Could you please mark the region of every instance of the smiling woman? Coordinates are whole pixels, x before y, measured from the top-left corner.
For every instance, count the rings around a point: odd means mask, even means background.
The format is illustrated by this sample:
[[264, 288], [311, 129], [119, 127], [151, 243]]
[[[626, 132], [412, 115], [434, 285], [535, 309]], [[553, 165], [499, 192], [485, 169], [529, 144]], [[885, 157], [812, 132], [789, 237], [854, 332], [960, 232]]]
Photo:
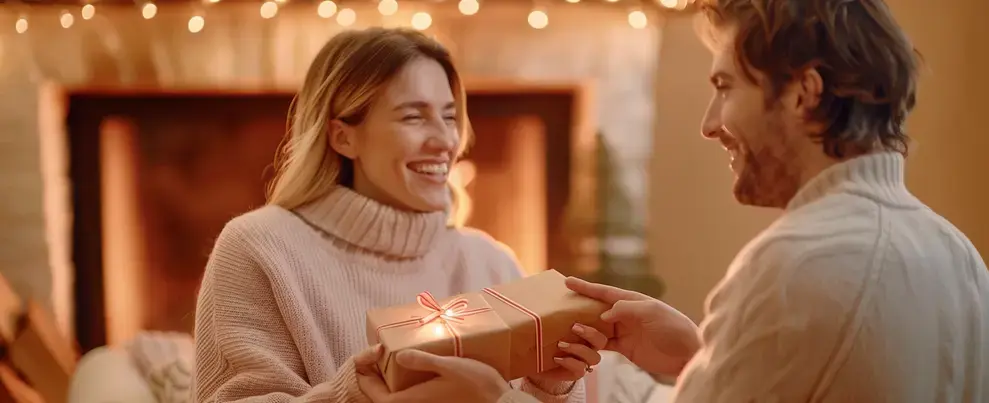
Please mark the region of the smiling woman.
[[[329, 41], [314, 59], [294, 105], [291, 130], [276, 161], [277, 173], [269, 189], [269, 205], [231, 220], [219, 236], [206, 269], [196, 311], [196, 401], [238, 401], [263, 396], [269, 401], [286, 402], [298, 397], [323, 401], [367, 401], [357, 382], [359, 369], [365, 383], [377, 351], [366, 349], [364, 312], [371, 308], [412, 300], [424, 290], [441, 298], [507, 282], [520, 277], [520, 269], [512, 253], [483, 232], [447, 225], [451, 200], [449, 176], [452, 165], [468, 143], [464, 88], [445, 48], [417, 31], [379, 28], [341, 33]], [[583, 402], [583, 371], [598, 354], [585, 346], [579, 356], [561, 357], [563, 365], [578, 371], [552, 370], [515, 382], [516, 387], [544, 402]], [[472, 392], [466, 384], [451, 393], [460, 396]], [[508, 388], [500, 378], [490, 381]]]

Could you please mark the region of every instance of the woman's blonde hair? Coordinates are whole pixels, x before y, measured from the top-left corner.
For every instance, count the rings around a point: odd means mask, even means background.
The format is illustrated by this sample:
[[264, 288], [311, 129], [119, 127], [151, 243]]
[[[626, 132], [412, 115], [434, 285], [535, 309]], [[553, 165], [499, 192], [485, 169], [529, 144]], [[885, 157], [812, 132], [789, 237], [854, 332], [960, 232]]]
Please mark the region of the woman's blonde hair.
[[470, 139], [465, 90], [449, 53], [441, 44], [417, 31], [406, 29], [370, 28], [339, 33], [325, 44], [310, 66], [301, 89], [295, 98], [290, 109], [291, 123], [289, 130], [275, 158], [275, 175], [267, 190], [267, 202], [288, 209], [295, 209], [327, 194], [337, 185], [352, 186], [354, 170], [353, 161], [337, 153], [330, 147], [329, 136], [332, 120], [339, 120], [349, 125], [357, 125], [362, 122], [381, 90], [408, 63], [418, 58], [427, 58], [438, 62], [446, 72], [456, 104], [457, 125], [461, 138], [458, 156], [466, 149]]

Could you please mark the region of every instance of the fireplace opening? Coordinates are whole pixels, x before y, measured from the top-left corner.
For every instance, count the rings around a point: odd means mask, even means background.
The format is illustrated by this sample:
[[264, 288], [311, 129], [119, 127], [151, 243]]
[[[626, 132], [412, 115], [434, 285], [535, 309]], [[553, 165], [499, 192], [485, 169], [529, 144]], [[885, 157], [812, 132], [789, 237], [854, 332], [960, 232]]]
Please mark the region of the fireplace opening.
[[[193, 331], [196, 297], [203, 270], [215, 238], [229, 219], [264, 204], [264, 186], [271, 177], [271, 161], [286, 128], [286, 115], [293, 95], [286, 92], [251, 93], [138, 91], [130, 92], [77, 91], [67, 93], [67, 129], [72, 187], [75, 334], [83, 352], [99, 346], [125, 341], [141, 330]], [[468, 107], [476, 139], [466, 158], [455, 168], [459, 192], [470, 199], [471, 208], [465, 224], [482, 229], [513, 249], [528, 271], [552, 268], [571, 273], [587, 267], [595, 252], [580, 250], [592, 237], [593, 224], [579, 225], [594, 215], [593, 204], [574, 200], [577, 194], [593, 195], [593, 169], [579, 169], [593, 162], [594, 149], [580, 148], [593, 143], [582, 139], [587, 112], [581, 106], [588, 102], [580, 86], [513, 86], [500, 83], [468, 86]]]

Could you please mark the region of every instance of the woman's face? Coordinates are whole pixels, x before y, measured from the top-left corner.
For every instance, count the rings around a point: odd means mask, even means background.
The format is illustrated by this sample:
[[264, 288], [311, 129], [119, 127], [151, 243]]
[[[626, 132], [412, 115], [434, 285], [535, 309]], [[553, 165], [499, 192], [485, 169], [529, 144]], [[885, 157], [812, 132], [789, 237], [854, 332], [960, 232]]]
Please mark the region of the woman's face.
[[362, 123], [352, 127], [339, 123], [335, 124], [332, 137], [334, 149], [354, 161], [354, 190], [377, 201], [401, 209], [427, 212], [440, 211], [447, 208], [449, 201], [447, 182], [449, 169], [454, 161], [460, 140], [458, 131], [454, 97], [446, 73], [440, 64], [429, 58], [419, 58], [409, 63], [384, 88], [371, 107]]

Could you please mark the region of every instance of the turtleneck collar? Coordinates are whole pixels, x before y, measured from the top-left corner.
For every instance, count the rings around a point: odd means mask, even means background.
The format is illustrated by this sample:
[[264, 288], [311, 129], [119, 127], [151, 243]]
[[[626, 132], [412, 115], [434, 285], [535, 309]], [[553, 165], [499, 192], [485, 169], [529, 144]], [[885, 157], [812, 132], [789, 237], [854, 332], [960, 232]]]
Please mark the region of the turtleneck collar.
[[424, 255], [432, 248], [446, 228], [447, 216], [445, 212], [425, 213], [400, 210], [383, 204], [359, 194], [344, 186], [338, 186], [327, 195], [297, 209], [296, 213], [315, 227], [338, 240], [361, 249], [393, 258], [415, 258]]
[[844, 161], [827, 168], [805, 184], [789, 202], [786, 209], [790, 211], [801, 207], [832, 193], [851, 193], [872, 199], [885, 204], [901, 207], [918, 206], [919, 202], [906, 188], [904, 180], [904, 156], [893, 151], [869, 154]]

